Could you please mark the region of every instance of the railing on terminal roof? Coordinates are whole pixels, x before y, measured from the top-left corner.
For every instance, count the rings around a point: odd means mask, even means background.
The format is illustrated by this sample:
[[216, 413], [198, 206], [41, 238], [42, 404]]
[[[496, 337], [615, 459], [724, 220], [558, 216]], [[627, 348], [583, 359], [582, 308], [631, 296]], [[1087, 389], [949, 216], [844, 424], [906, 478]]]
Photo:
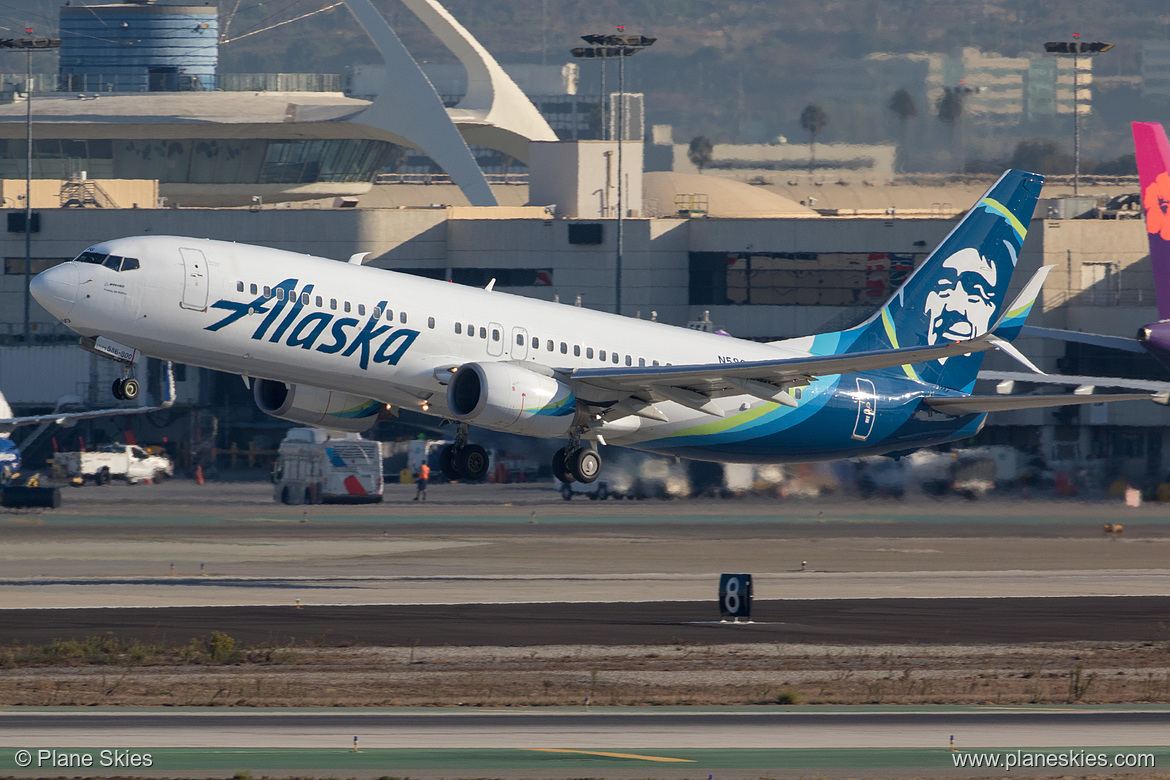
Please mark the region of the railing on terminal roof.
[[[376, 176], [373, 183], [377, 185], [402, 184], [420, 185], [453, 184], [454, 180], [448, 174], [416, 173], [381, 173]], [[492, 185], [528, 185], [528, 173], [523, 173], [485, 174], [486, 181]]]
[[[215, 88], [219, 91], [335, 92], [343, 92], [343, 78], [341, 74], [329, 73], [232, 73], [215, 75]], [[74, 74], [33, 74], [31, 78], [31, 88], [33, 92], [115, 92], [117, 86], [128, 78], [127, 74], [78, 73]], [[22, 93], [25, 87], [26, 74], [22, 73], [0, 73], [0, 90]], [[185, 88], [164, 91], [197, 91], [203, 88], [193, 83], [187, 83]], [[179, 78], [178, 83], [183, 84], [183, 80]]]

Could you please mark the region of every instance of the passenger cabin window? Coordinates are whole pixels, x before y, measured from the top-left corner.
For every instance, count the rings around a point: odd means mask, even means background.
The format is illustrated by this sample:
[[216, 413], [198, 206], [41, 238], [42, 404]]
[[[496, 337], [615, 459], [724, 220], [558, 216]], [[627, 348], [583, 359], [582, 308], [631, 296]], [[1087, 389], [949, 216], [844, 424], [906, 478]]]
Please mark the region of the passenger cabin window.
[[625, 365], [628, 366], [632, 366], [632, 360], [631, 356], [627, 354], [625, 357]]
[[393, 310], [388, 308], [386, 311], [386, 317], [387, 321], [391, 321], [392, 322], [394, 318], [394, 314]]
[[405, 311], [399, 311], [399, 320], [401, 324], [407, 324], [407, 315]]
[[639, 367], [644, 367], [646, 366], [646, 362], [645, 358], [639, 357], [638, 362]]
[[458, 335], [462, 335], [462, 323], [456, 322], [454, 326], [454, 332]]
[[264, 286], [263, 291], [263, 297], [267, 299], [272, 297], [271, 287]]
[[546, 349], [551, 352], [554, 351], [554, 344], [553, 340], [547, 340], [546, 345]]
[[348, 313], [351, 312], [351, 304], [349, 301], [345, 301], [343, 306], [344, 312]]
[[591, 346], [586, 349], [586, 355], [587, 359], [594, 359], [594, 350]]
[[475, 329], [473, 325], [469, 323], [467, 326], [467, 333], [470, 337], [474, 337], [475, 333]]
[[255, 295], [257, 294], [258, 290], [257, 285], [253, 282], [250, 286], [250, 294]]
[[372, 312], [372, 317], [375, 319], [380, 319], [382, 315], [382, 311], [380, 307], [375, 307]]
[[614, 364], [618, 364], [619, 362], [619, 354], [615, 352], [616, 353], [612, 353], [612, 363]]
[[364, 304], [358, 304], [358, 312], [359, 316], [364, 316], [366, 312], [365, 313], [365, 308]]
[[323, 300], [322, 296], [316, 296], [315, 299], [315, 303], [316, 307], [321, 308], [323, 305]]
[[531, 337], [531, 347], [535, 350], [539, 350], [539, 337]]
[[434, 329], [436, 325], [436, 321], [433, 316], [428, 318], [428, 328]]
[[607, 358], [607, 354], [606, 350], [600, 350], [599, 353], [599, 359], [604, 362]]
[[560, 345], [560, 350], [561, 354], [567, 354], [568, 350], [567, 343], [565, 342], [561, 342]]
[[581, 347], [578, 345], [574, 345], [573, 350], [574, 356], [579, 357], [580, 357], [581, 353]]
[[238, 281], [236, 286], [237, 292], [243, 292], [244, 290], [244, 284], [242, 281]]
[[516, 339], [516, 345], [519, 346], [523, 346], [524, 340], [523, 336], [521, 334], [517, 334]]
[[492, 340], [495, 342], [499, 342], [501, 338], [501, 334], [499, 329], [493, 328], [492, 331]]
[[332, 310], [336, 310], [337, 308], [337, 300], [331, 298], [330, 301], [330, 309]]
[[304, 291], [301, 296], [301, 301], [302, 305], [309, 305], [310, 301], [310, 294]]
[[657, 360], [653, 360], [652, 365], [655, 366], [659, 366], [659, 361]]
[[479, 327], [479, 337], [486, 340], [487, 336], [487, 331], [486, 327]]
[[279, 301], [284, 301], [286, 296], [285, 293], [285, 289], [282, 287], [278, 287], [276, 290], [276, 296]]

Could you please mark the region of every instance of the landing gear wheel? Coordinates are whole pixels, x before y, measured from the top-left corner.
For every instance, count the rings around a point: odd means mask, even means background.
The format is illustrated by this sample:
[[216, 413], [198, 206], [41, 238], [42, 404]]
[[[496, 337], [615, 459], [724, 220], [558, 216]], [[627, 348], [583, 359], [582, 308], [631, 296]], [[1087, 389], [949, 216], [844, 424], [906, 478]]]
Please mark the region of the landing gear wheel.
[[126, 400], [123, 390], [124, 383], [122, 379], [117, 379], [113, 381], [112, 390], [112, 394], [116, 400]]
[[566, 462], [567, 448], [561, 448], [553, 456], [551, 468], [554, 476], [560, 481], [567, 484], [576, 481], [576, 477], [570, 470]]
[[590, 448], [581, 448], [572, 455], [567, 464], [576, 480], [584, 484], [590, 484], [596, 481], [600, 474], [602, 464], [601, 459], [597, 451]]
[[484, 479], [489, 469], [489, 458], [484, 448], [477, 445], [468, 445], [458, 450], [454, 457], [454, 463], [461, 477], [469, 481], [480, 481]]
[[122, 381], [121, 393], [124, 400], [133, 400], [137, 398], [140, 392], [140, 385], [137, 379], [129, 378]]
[[439, 468], [441, 473], [450, 481], [454, 481], [460, 479], [460, 473], [455, 464], [455, 455], [456, 451], [453, 446], [449, 445], [442, 448], [439, 457]]

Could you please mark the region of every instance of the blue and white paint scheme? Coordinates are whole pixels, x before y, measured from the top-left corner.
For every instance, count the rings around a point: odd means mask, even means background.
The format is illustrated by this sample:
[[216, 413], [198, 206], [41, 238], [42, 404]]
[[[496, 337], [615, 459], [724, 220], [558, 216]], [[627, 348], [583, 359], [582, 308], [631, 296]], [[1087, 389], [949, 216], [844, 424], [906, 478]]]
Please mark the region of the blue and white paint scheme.
[[1108, 396], [981, 397], [971, 395], [984, 350], [1002, 349], [1025, 361], [1012, 345], [1048, 271], [1041, 268], [1012, 303], [1006, 296], [1043, 182], [1037, 174], [1008, 170], [885, 304], [863, 324], [847, 330], [764, 344], [520, 297], [361, 266], [256, 246], [183, 237], [141, 236], [96, 243], [74, 261], [49, 269], [33, 279], [32, 293], [42, 305], [88, 341], [99, 336], [156, 357], [252, 377], [260, 408], [282, 418], [346, 430], [365, 430], [381, 408], [405, 407], [461, 423], [455, 445], [442, 459], [443, 471], [473, 479], [488, 468], [482, 449], [467, 443], [467, 425], [569, 441], [553, 461], [557, 475], [592, 482], [601, 468], [593, 441], [700, 459], [734, 462], [802, 461], [898, 451], [969, 437], [993, 410], [1150, 397], [1144, 394]]

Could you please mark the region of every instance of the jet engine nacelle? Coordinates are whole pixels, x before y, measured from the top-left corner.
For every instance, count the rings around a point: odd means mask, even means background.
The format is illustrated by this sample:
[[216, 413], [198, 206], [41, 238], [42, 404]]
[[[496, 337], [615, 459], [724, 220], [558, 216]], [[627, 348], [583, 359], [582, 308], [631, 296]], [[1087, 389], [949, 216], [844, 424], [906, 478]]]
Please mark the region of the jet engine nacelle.
[[278, 381], [259, 379], [254, 382], [253, 388], [254, 398], [261, 411], [278, 418], [308, 425], [342, 431], [358, 433], [365, 431], [375, 422], [383, 406], [379, 402], [363, 397], [306, 386], [290, 385]]
[[497, 362], [463, 364], [452, 376], [447, 389], [447, 406], [454, 417], [490, 429], [540, 437], [556, 437], [564, 435], [572, 428], [578, 416], [577, 399], [568, 385], [556, 379], [513, 364]]

